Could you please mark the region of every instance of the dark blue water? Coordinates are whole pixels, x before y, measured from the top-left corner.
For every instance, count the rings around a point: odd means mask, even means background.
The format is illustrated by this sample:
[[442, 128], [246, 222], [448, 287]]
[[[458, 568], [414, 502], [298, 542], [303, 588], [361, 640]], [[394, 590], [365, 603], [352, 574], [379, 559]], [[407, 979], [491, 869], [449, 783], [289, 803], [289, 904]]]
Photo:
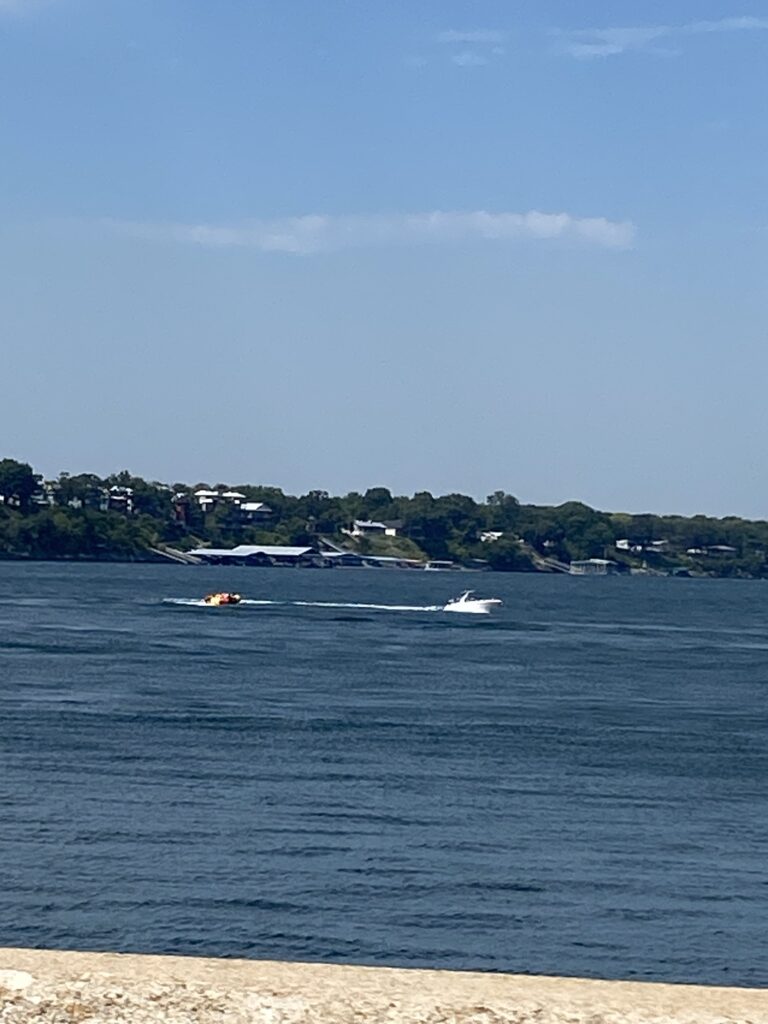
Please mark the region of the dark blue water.
[[[722, 581], [477, 576], [360, 570], [324, 571], [0, 564], [0, 944], [460, 968], [753, 985], [768, 985], [765, 937], [768, 920], [768, 584]], [[493, 618], [349, 607], [345, 603], [426, 606], [443, 602], [466, 581], [506, 600]], [[287, 602], [217, 610], [161, 604], [163, 597], [193, 598], [211, 589], [237, 589], [251, 597]], [[343, 607], [296, 605], [292, 601], [331, 601]]]

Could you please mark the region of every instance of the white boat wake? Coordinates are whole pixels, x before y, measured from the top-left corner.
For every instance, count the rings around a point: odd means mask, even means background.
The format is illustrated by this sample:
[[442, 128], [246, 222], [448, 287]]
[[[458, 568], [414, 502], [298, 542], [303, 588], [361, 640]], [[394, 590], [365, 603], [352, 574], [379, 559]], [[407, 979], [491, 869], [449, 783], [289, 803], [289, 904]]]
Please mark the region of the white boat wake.
[[367, 603], [352, 603], [309, 601], [295, 601], [290, 603], [295, 606], [346, 609], [382, 610], [391, 611], [418, 612], [434, 612], [442, 610], [441, 606], [421, 606], [399, 605], [391, 605]]
[[[253, 599], [243, 598], [234, 606], [273, 606], [363, 610], [397, 612], [431, 613], [444, 612], [471, 614], [489, 614], [492, 609], [501, 605], [502, 601], [497, 598], [476, 598], [473, 591], [467, 591], [460, 596], [452, 599], [444, 605], [419, 606], [415, 605], [397, 605], [356, 602], [310, 601], [280, 601], [265, 599]], [[162, 603], [190, 607], [211, 607], [204, 599], [165, 598]]]
[[[261, 599], [252, 599], [242, 598], [237, 606], [260, 606], [309, 607], [341, 609], [375, 610], [409, 612], [438, 612], [443, 610], [443, 606], [439, 605], [426, 606], [396, 605], [350, 602], [308, 601], [280, 601]], [[167, 604], [190, 607], [210, 607], [203, 599], [165, 598], [162, 603]]]

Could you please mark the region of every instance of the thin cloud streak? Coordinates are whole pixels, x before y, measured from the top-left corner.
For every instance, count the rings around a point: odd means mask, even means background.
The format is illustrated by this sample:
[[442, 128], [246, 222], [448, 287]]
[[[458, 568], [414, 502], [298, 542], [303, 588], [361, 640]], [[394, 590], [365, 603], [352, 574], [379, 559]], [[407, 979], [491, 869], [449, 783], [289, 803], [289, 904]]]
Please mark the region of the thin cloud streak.
[[463, 68], [483, 67], [491, 63], [492, 59], [503, 55], [505, 51], [503, 45], [507, 39], [507, 33], [493, 29], [482, 29], [460, 30], [451, 29], [440, 32], [435, 38], [438, 44], [449, 47], [450, 61], [457, 66]]
[[632, 51], [642, 51], [669, 54], [669, 49], [660, 49], [651, 45], [659, 40], [702, 34], [768, 30], [768, 18], [749, 16], [742, 16], [712, 20], [696, 21], [681, 25], [662, 25], [615, 27], [557, 31], [560, 41], [557, 48], [560, 52], [578, 59], [590, 59], [617, 55]]
[[503, 44], [507, 37], [506, 33], [498, 30], [476, 29], [463, 31], [455, 30], [448, 30], [440, 32], [437, 37], [437, 42], [445, 44], [479, 44], [496, 45]]
[[475, 67], [486, 66], [489, 62], [488, 58], [474, 51], [459, 51], [451, 57], [452, 62], [461, 67]]
[[312, 254], [354, 248], [424, 244], [452, 244], [477, 241], [565, 240], [616, 250], [632, 248], [636, 227], [629, 221], [614, 221], [601, 217], [577, 217], [567, 213], [545, 213], [537, 211], [493, 213], [482, 211], [438, 211], [408, 214], [331, 216], [316, 214], [273, 220], [257, 220], [228, 225], [107, 221], [109, 227], [131, 237], [156, 242], [172, 242], [219, 248], [237, 247], [254, 249], [266, 253]]
[[729, 17], [717, 20], [702, 21], [694, 22], [682, 27], [681, 31], [693, 33], [723, 32], [749, 30], [768, 30], [768, 18], [749, 16]]

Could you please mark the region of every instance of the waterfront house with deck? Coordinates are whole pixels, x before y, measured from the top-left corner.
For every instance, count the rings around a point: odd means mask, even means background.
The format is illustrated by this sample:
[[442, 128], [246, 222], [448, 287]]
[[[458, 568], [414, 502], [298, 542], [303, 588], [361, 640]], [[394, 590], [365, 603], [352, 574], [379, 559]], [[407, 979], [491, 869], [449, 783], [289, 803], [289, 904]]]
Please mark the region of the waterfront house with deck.
[[396, 537], [399, 529], [402, 529], [402, 522], [397, 521], [391, 522], [358, 520], [354, 520], [351, 529], [341, 531], [354, 538], [377, 536], [383, 536]]

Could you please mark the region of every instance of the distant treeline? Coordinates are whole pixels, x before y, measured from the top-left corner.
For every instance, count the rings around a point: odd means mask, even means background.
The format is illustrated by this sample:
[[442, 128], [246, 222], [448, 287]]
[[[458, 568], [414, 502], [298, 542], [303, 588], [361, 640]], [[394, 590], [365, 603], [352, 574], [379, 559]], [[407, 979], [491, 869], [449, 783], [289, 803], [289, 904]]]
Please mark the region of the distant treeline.
[[[506, 571], [550, 570], [577, 560], [606, 557], [623, 569], [711, 576], [768, 577], [768, 522], [726, 518], [638, 515], [601, 512], [575, 500], [555, 507], [522, 504], [512, 495], [498, 490], [481, 503], [463, 494], [396, 496], [383, 486], [335, 497], [318, 489], [296, 497], [277, 488], [255, 485], [200, 482], [195, 484], [148, 482], [125, 471], [102, 478], [88, 472], [45, 481], [28, 464], [7, 458], [0, 461], [0, 556], [8, 558], [62, 559], [141, 559], [158, 546], [187, 550], [200, 546], [230, 547], [239, 544], [317, 545], [322, 539], [365, 553], [443, 560]], [[349, 536], [355, 520], [389, 525], [388, 535]]]

